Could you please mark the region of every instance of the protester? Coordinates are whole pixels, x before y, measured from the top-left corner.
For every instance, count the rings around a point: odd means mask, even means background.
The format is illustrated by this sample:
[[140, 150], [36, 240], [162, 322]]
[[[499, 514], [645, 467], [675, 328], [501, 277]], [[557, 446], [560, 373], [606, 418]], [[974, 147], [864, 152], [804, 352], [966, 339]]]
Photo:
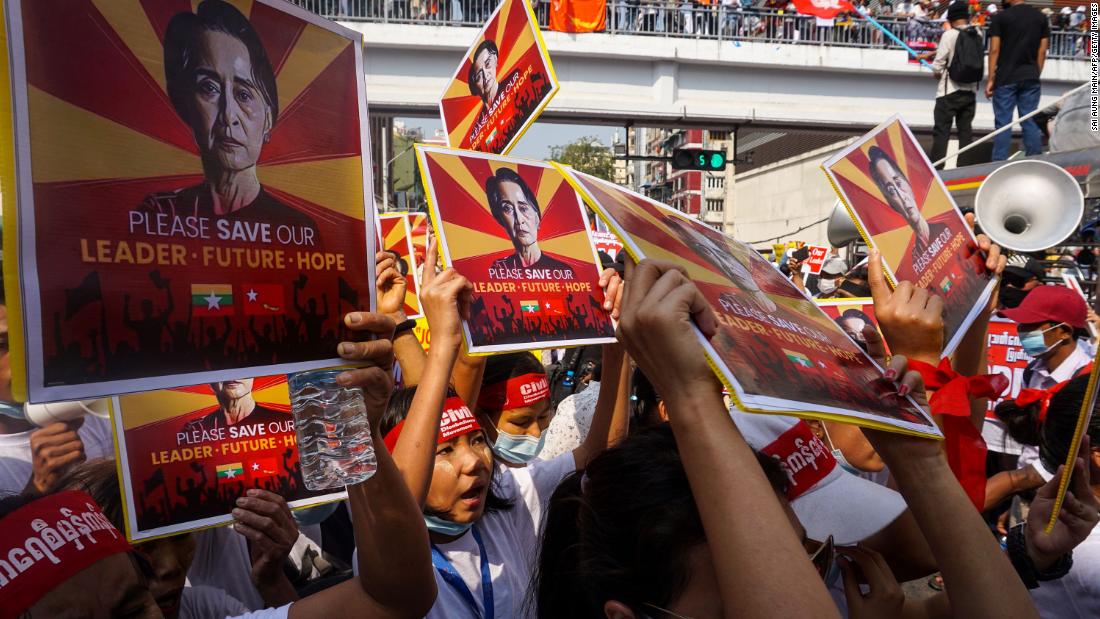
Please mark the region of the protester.
[[999, 297], [1001, 308], [1017, 308], [1028, 293], [1042, 284], [1046, 274], [1043, 262], [1022, 254], [1010, 257], [1004, 273]]
[[846, 262], [837, 256], [830, 256], [825, 260], [815, 284], [817, 289], [816, 298], [833, 298], [838, 295], [838, 291], [845, 280], [844, 275], [848, 270], [848, 266]]
[[[1023, 0], [1007, 0], [1005, 9], [995, 14], [989, 30], [988, 79], [985, 90], [986, 97], [993, 100], [995, 127], [1000, 128], [1011, 123], [1016, 110], [1021, 118], [1037, 109], [1041, 93], [1040, 78], [1045, 62], [1050, 36], [1050, 22], [1035, 8]], [[1039, 127], [1032, 118], [1020, 124], [1024, 151], [1027, 156], [1042, 154], [1042, 145]], [[1007, 160], [1012, 139], [1012, 131], [1006, 131], [993, 138], [992, 161]]]
[[[961, 0], [956, 0], [948, 6], [946, 17], [951, 27], [940, 38], [932, 64], [933, 74], [938, 80], [934, 113], [933, 142], [930, 158], [936, 163], [946, 156], [952, 124], [956, 125], [958, 132], [958, 146], [961, 150], [972, 142], [971, 124], [976, 111], [976, 93], [981, 76], [983, 45], [980, 34], [970, 24], [969, 7]], [[959, 81], [966, 73], [976, 78], [972, 81]]]

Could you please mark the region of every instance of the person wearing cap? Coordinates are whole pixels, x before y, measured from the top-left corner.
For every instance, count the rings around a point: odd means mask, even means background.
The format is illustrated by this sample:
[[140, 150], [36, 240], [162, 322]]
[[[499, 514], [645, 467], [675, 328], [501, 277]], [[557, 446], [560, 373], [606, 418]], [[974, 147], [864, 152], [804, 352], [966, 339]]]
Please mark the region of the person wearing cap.
[[[1007, 8], [995, 15], [989, 28], [988, 79], [985, 90], [986, 97], [992, 99], [996, 129], [1000, 128], [1013, 122], [1014, 111], [1022, 118], [1037, 109], [1041, 93], [1040, 77], [1044, 67], [1050, 38], [1050, 24], [1045, 16], [1023, 0], [1006, 0]], [[1042, 154], [1042, 139], [1040, 130], [1033, 118], [1020, 123], [1025, 154], [1029, 156]], [[994, 136], [992, 161], [1002, 161], [1008, 158], [1012, 137], [1012, 131], [1006, 131]]]
[[1045, 274], [1044, 262], [1022, 255], [1015, 255], [1009, 259], [1004, 271], [998, 300], [1001, 308], [1017, 308], [1029, 292], [1041, 285]]
[[848, 265], [844, 260], [837, 256], [831, 256], [823, 263], [816, 285], [818, 292], [813, 296], [816, 298], [831, 298], [836, 297], [840, 286], [844, 281], [844, 275], [848, 270]]
[[[0, 591], [0, 617], [164, 617], [149, 589], [150, 566], [126, 541], [93, 498], [83, 491], [68, 490], [36, 496], [22, 495], [0, 499], [0, 555], [8, 566], [14, 560], [17, 570], [6, 569]], [[351, 372], [364, 389], [364, 399], [376, 446], [377, 470], [368, 481], [347, 487], [356, 544], [361, 551], [357, 566], [364, 575], [283, 606], [239, 615], [242, 619], [379, 618], [422, 616], [436, 599], [429, 551], [423, 543], [426, 532], [415, 505], [376, 428], [393, 386], [389, 373], [392, 357], [389, 346], [378, 346], [393, 328], [393, 322], [377, 314], [363, 314], [359, 326], [379, 338], [364, 347], [360, 360], [368, 365]], [[248, 518], [242, 517], [237, 526], [247, 528]]]
[[980, 46], [980, 37], [969, 24], [970, 14], [968, 5], [961, 0], [956, 0], [947, 7], [946, 18], [951, 27], [941, 35], [936, 51], [924, 55], [926, 60], [932, 59], [932, 75], [938, 80], [934, 110], [933, 145], [929, 156], [934, 161], [938, 161], [946, 156], [952, 124], [956, 125], [958, 132], [958, 145], [961, 150], [972, 142], [971, 124], [976, 111], [976, 94], [979, 82], [957, 82], [950, 77], [949, 68], [955, 56], [956, 46], [960, 36], [977, 37]]
[[1071, 378], [1091, 362], [1091, 358], [1077, 338], [1078, 334], [1086, 328], [1087, 306], [1079, 294], [1064, 285], [1038, 286], [1031, 290], [1018, 307], [1000, 310], [998, 314], [1017, 322], [1017, 332], [1024, 351], [1033, 358], [1024, 371], [1022, 387], [1032, 389], [1048, 389]]

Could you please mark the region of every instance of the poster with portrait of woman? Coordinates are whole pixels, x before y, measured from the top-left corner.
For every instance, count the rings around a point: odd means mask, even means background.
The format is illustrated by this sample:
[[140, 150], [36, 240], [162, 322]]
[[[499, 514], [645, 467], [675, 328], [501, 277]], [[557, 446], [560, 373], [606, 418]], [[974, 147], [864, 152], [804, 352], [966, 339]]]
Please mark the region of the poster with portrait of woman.
[[419, 297], [419, 264], [416, 258], [413, 246], [411, 229], [408, 214], [390, 214], [379, 215], [379, 221], [382, 243], [379, 250], [390, 252], [395, 259], [396, 267], [406, 280], [406, 291], [403, 311], [406, 318], [415, 319], [421, 317], [421, 311]]
[[871, 298], [855, 298], [815, 299], [815, 302], [862, 350], [867, 351], [867, 341], [863, 331], [865, 326], [869, 325], [879, 332], [879, 336], [882, 337], [881, 330], [875, 317], [873, 301]]
[[881, 368], [843, 332], [838, 324], [755, 250], [676, 210], [604, 180], [563, 168], [577, 189], [623, 243], [625, 249], [636, 262], [648, 258], [668, 261], [683, 268], [708, 302], [718, 321], [717, 334], [709, 340], [697, 329], [687, 337], [698, 337], [708, 358], [740, 409], [753, 412], [790, 414], [807, 418], [828, 419], [892, 431], [927, 436], [942, 436], [930, 417], [910, 398], [897, 396], [896, 386], [883, 378]]
[[972, 232], [920, 145], [900, 117], [896, 115], [823, 163], [822, 167], [868, 245], [880, 251], [888, 277], [894, 282], [907, 281], [944, 299], [945, 340], [944, 356], [951, 354], [974, 320], [987, 303], [995, 282], [984, 267], [985, 257], [979, 252]]
[[168, 0], [156, 2], [104, 2], [96, 0], [14, 0], [6, 4], [15, 125], [17, 191], [4, 196], [4, 219], [19, 226], [19, 263], [26, 356], [16, 381], [25, 380], [32, 401], [91, 397], [263, 374], [284, 373], [337, 364], [336, 345], [345, 335], [341, 314], [373, 307], [374, 222], [360, 35], [280, 0]]
[[128, 539], [134, 542], [233, 522], [232, 512], [236, 499], [253, 487], [281, 495], [292, 509], [346, 498], [344, 491], [310, 491], [304, 486], [286, 375], [280, 375], [224, 381], [113, 397], [114, 427]]
[[496, 154], [507, 154], [558, 91], [559, 86], [533, 11], [526, 0], [503, 0], [478, 33], [441, 97], [440, 112], [448, 146]]
[[472, 355], [614, 342], [614, 329], [609, 312], [603, 308], [604, 296], [599, 283], [600, 263], [590, 238], [583, 203], [558, 169], [550, 164], [449, 149], [417, 146], [417, 155], [442, 260], [474, 284], [470, 319], [464, 322], [466, 342]]

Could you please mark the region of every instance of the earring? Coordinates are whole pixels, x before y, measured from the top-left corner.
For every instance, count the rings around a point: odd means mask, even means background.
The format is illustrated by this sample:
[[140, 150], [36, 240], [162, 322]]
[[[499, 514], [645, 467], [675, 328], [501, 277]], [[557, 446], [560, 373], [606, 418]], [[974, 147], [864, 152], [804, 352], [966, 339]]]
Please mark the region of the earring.
[[270, 132], [265, 132], [264, 135], [263, 139], [264, 143], [268, 143], [270, 140]]

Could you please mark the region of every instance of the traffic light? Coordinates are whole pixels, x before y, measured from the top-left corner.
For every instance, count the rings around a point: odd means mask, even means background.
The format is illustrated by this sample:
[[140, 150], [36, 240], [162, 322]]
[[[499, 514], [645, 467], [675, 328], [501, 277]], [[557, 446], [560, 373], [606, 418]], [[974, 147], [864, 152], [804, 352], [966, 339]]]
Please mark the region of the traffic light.
[[672, 169], [683, 170], [723, 171], [727, 164], [726, 151], [718, 150], [690, 149], [674, 149], [672, 159]]

